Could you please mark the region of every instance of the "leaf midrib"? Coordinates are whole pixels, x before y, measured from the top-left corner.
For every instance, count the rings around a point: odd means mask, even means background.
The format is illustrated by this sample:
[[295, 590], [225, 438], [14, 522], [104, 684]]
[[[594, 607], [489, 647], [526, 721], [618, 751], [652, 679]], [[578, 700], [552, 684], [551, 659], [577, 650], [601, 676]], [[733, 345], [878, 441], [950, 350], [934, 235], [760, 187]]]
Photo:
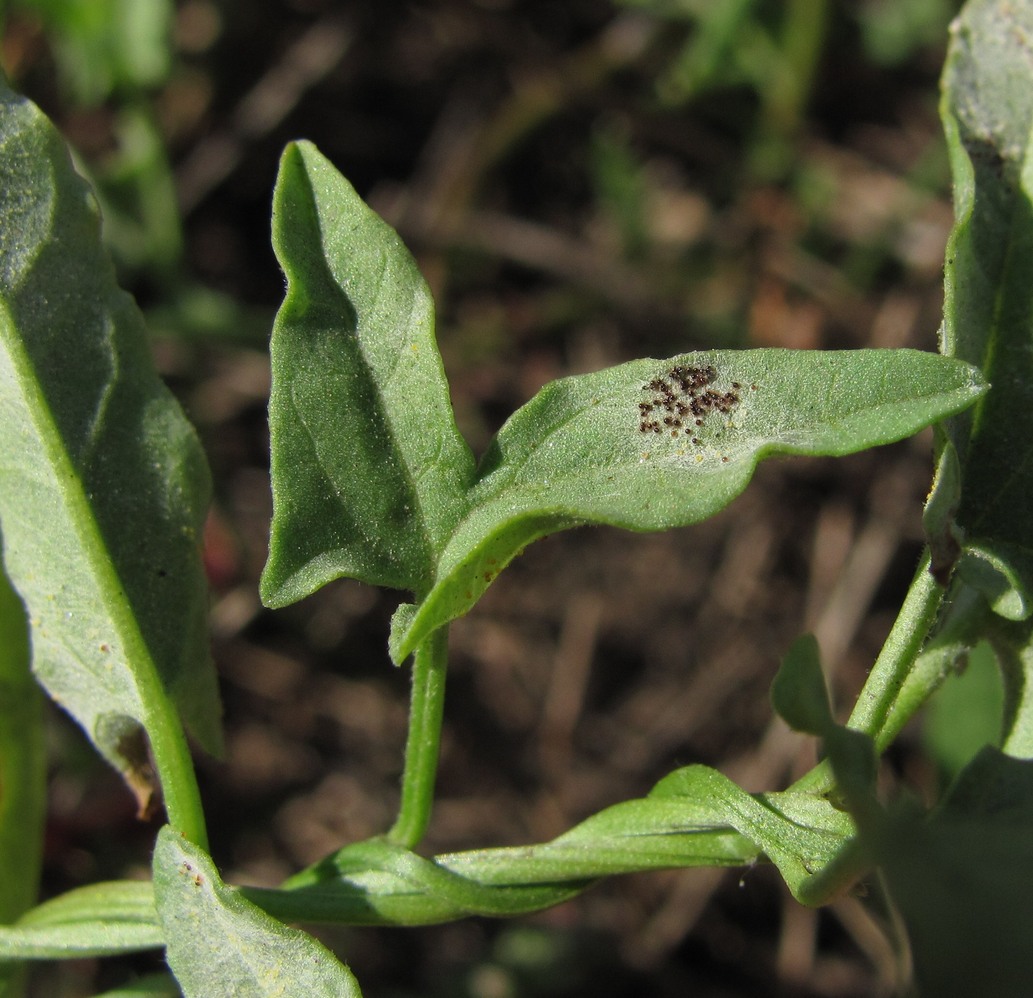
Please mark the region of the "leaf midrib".
[[121, 582], [115, 570], [99, 525], [90, 505], [81, 475], [71, 459], [46, 398], [40, 389], [34, 366], [15, 331], [10, 311], [5, 307], [0, 323], [5, 329], [4, 340], [17, 381], [26, 417], [45, 454], [52, 472], [49, 478], [70, 522], [70, 527], [86, 557], [87, 573], [98, 582], [94, 591], [119, 637], [126, 670], [132, 678], [138, 721], [145, 724], [151, 698], [157, 695], [164, 701], [165, 692], [158, 678], [156, 664], [132, 612]]

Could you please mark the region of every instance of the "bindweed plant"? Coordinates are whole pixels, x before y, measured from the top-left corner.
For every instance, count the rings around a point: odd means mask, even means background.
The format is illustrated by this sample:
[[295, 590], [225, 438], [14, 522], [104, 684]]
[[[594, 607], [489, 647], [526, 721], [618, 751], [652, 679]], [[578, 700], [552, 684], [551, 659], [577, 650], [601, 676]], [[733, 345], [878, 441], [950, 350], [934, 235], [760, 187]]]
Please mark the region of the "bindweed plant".
[[[272, 335], [271, 464], [275, 516], [260, 595], [269, 608], [285, 607], [343, 576], [409, 593], [394, 616], [387, 647], [395, 664], [412, 663], [412, 695], [399, 816], [383, 836], [343, 846], [274, 890], [226, 885], [208, 851], [205, 818], [184, 728], [209, 752], [220, 749], [219, 704], [206, 639], [207, 596], [199, 553], [209, 487], [207, 465], [192, 428], [152, 368], [143, 320], [102, 251], [95, 203], [43, 113], [4, 85], [0, 97], [0, 515], [5, 576], [0, 583], [0, 990], [23, 994], [32, 961], [121, 954], [164, 946], [170, 972], [110, 994], [359, 995], [348, 967], [296, 924], [421, 925], [476, 915], [502, 917], [543, 909], [574, 896], [602, 877], [635, 871], [772, 862], [800, 903], [818, 906], [862, 884], [905, 925], [914, 973], [900, 983], [930, 995], [1027, 994], [1033, 865], [1033, 644], [1033, 522], [1030, 513], [1033, 388], [1033, 145], [1033, 6], [973, 0], [956, 24], [943, 80], [943, 115], [955, 185], [939, 352], [716, 350], [639, 361], [552, 382], [510, 417], [478, 461], [455, 426], [427, 285], [401, 241], [311, 143], [292, 143], [283, 154], [274, 197], [273, 240], [288, 286]], [[935, 473], [925, 512], [928, 546], [895, 622], [845, 725], [832, 714], [815, 640], [804, 635], [788, 651], [772, 688], [773, 707], [791, 727], [821, 739], [822, 762], [791, 787], [749, 794], [715, 769], [696, 765], [672, 771], [646, 797], [613, 805], [545, 844], [425, 856], [418, 851], [432, 810], [451, 622], [469, 611], [508, 563], [533, 540], [570, 527], [599, 524], [652, 532], [701, 522], [745, 489], [759, 461], [779, 455], [846, 455], [935, 426]], [[42, 835], [45, 764], [39, 687], [78, 721], [99, 752], [122, 772], [144, 812], [162, 803], [168, 818], [155, 843], [152, 880], [97, 883], [36, 904]], [[1003, 678], [1006, 705], [999, 745], [979, 752], [930, 811], [878, 793], [878, 758], [945, 678], [983, 641], [992, 647]]]

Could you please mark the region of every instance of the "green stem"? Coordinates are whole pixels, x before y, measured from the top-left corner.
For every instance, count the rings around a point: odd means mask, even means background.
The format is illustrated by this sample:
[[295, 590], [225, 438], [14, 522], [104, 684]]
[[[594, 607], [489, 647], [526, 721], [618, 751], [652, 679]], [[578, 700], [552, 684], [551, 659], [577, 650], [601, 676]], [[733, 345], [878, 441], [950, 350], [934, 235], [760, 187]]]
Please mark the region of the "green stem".
[[894, 625], [863, 687], [848, 721], [848, 727], [865, 732], [873, 737], [879, 750], [883, 750], [902, 725], [901, 719], [894, 716], [900, 693], [911, 669], [935, 622], [945, 592], [929, 572], [929, 556], [927, 552], [919, 566]]
[[414, 654], [409, 725], [399, 814], [387, 837], [390, 842], [413, 849], [423, 837], [430, 819], [437, 768], [443, 712], [447, 661], [447, 626], [435, 631], [418, 646]]
[[[207, 851], [208, 845], [205, 817], [192, 758], [181, 718], [176, 705], [161, 678], [157, 665], [130, 607], [124, 603], [111, 607], [118, 631], [122, 634], [127, 661], [132, 662], [144, 716], [138, 719], [142, 724], [147, 736], [160, 783], [164, 806], [170, 825], [196, 845]], [[117, 575], [111, 562], [98, 560], [97, 571], [103, 590], [110, 593], [119, 592]]]
[[209, 847], [204, 812], [188, 743], [176, 709], [162, 690], [160, 699], [150, 701], [146, 727], [156, 767], [161, 783], [165, 808], [170, 824], [194, 844], [207, 851]]
[[0, 566], [0, 923], [12, 922], [35, 904], [41, 863], [45, 800], [45, 756], [42, 695], [30, 671], [30, 648], [25, 608]]
[[[43, 698], [32, 674], [28, 624], [24, 607], [0, 564], [0, 923], [12, 923], [36, 903], [42, 856], [46, 793], [46, 759], [43, 717]], [[0, 993], [11, 998], [26, 994], [27, 971], [24, 965], [12, 962], [0, 965]]]
[[790, 136], [799, 129], [807, 102], [812, 92], [815, 74], [823, 51], [829, 18], [829, 0], [790, 0], [783, 20], [780, 40], [782, 51], [782, 63], [771, 87], [761, 89], [770, 126], [784, 136]]
[[[908, 696], [906, 704], [901, 701], [901, 692], [937, 617], [944, 593], [929, 571], [929, 556], [927, 551], [918, 568], [900, 611], [883, 647], [860, 693], [847, 723], [850, 728], [867, 733], [872, 737], [879, 752], [884, 750], [924, 700]], [[827, 763], [822, 763], [795, 783], [791, 789], [819, 793], [829, 791], [834, 785], [831, 769]]]
[[786, 6], [778, 38], [771, 41], [779, 48], [769, 56], [770, 64], [758, 91], [762, 104], [761, 130], [752, 150], [753, 168], [763, 176], [772, 178], [783, 176], [791, 166], [792, 140], [799, 130], [807, 104], [813, 90], [815, 73], [824, 49], [824, 41], [828, 28], [830, 6], [827, 0], [791, 0]]

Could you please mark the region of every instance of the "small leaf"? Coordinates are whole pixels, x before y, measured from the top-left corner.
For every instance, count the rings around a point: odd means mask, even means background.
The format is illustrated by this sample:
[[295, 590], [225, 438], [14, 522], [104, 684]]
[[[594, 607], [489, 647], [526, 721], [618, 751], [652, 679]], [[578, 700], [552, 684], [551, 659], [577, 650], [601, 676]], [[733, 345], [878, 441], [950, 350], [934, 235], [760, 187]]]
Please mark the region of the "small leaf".
[[163, 934], [155, 912], [153, 891], [150, 882], [119, 881], [91, 885], [71, 891], [31, 909], [13, 926], [0, 926], [0, 960], [17, 959], [63, 959], [117, 954], [156, 948], [163, 944]]
[[635, 530], [660, 530], [700, 522], [723, 508], [746, 487], [760, 459], [780, 454], [841, 455], [900, 439], [971, 404], [984, 390], [979, 373], [965, 363], [913, 350], [873, 350], [826, 352], [751, 350], [686, 354], [666, 361], [642, 360], [551, 383], [509, 419], [482, 462], [469, 510], [442, 552], [434, 586], [419, 605], [401, 607], [392, 628], [391, 655], [399, 663], [427, 634], [468, 610], [499, 572], [529, 542], [558, 530], [588, 523], [613, 525]]
[[834, 727], [834, 721], [820, 663], [820, 655], [817, 642], [813, 635], [807, 634], [797, 639], [787, 652], [772, 684], [771, 695], [774, 709], [793, 730], [823, 737]]
[[276, 322], [271, 343], [273, 383], [270, 410], [274, 511], [269, 559], [262, 577], [262, 597], [267, 606], [280, 607], [304, 597], [336, 577], [346, 576], [422, 594], [429, 588], [437, 555], [465, 508], [465, 496], [473, 471], [473, 457], [455, 426], [447, 386], [434, 337], [433, 305], [423, 277], [397, 235], [361, 201], [351, 186], [310, 143], [296, 143], [284, 151], [274, 200], [273, 241], [289, 285]]
[[327, 949], [306, 933], [287, 926], [270, 916], [222, 882], [209, 856], [167, 826], [159, 832], [154, 858], [154, 886], [156, 905], [167, 943], [167, 960], [182, 988], [185, 998], [209, 998], [216, 995], [233, 995], [239, 998], [271, 998], [284, 995], [302, 995], [308, 998], [362, 998], [355, 977]]
[[1026, 621], [1033, 610], [1033, 558], [1029, 558], [1032, 551], [1023, 544], [1015, 544], [998, 537], [972, 537], [965, 542], [959, 572], [963, 581], [983, 595], [995, 613], [1010, 621]]
[[866, 734], [835, 724], [821, 667], [818, 643], [812, 635], [804, 635], [796, 640], [787, 653], [772, 685], [773, 707], [792, 728], [821, 738], [835, 777], [839, 791], [855, 814], [865, 814], [871, 804], [876, 772], [876, 758], [871, 738]]
[[74, 171], [57, 133], [37, 108], [0, 84], [0, 416], [0, 509], [8, 574], [26, 606], [32, 630], [33, 670], [50, 695], [76, 718], [103, 754], [122, 770], [145, 804], [148, 763], [139, 735], [139, 724], [152, 736], [167, 736], [176, 722], [167, 697], [170, 693], [205, 747], [219, 749], [219, 705], [207, 641], [207, 591], [200, 559], [200, 535], [209, 495], [208, 468], [194, 431], [154, 370], [142, 318], [131, 299], [117, 288], [113, 271], [100, 246], [98, 221], [88, 189]]
[[959, 569], [963, 579], [986, 594], [996, 612], [1011, 619], [1024, 619], [1033, 613], [1033, 526], [1028, 499], [1033, 489], [1033, 156], [1033, 6], [996, 0], [968, 3], [954, 26], [943, 81], [942, 113], [952, 165], [956, 222], [948, 243], [945, 271], [945, 305], [942, 352], [978, 365], [993, 387], [972, 411], [949, 425], [950, 437], [963, 464], [963, 491], [956, 519], [968, 539]]

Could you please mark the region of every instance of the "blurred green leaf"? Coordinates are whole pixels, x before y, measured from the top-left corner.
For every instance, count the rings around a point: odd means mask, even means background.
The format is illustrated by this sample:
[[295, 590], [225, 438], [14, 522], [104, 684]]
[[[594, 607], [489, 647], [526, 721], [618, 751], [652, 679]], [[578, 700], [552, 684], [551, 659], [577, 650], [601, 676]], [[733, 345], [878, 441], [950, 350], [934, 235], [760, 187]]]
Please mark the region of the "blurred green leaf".
[[182, 258], [183, 237], [174, 181], [163, 136], [152, 113], [137, 103], [120, 109], [114, 121], [117, 152], [106, 160], [96, 164], [89, 175], [95, 186], [102, 213], [103, 238], [122, 272], [150, 271], [156, 278], [170, 280]]
[[619, 239], [620, 252], [631, 259], [641, 259], [648, 251], [650, 239], [646, 214], [646, 200], [647, 190], [643, 167], [630, 146], [627, 135], [616, 124], [596, 129], [591, 148], [591, 165], [597, 200]]
[[181, 992], [179, 987], [172, 975], [165, 973], [157, 973], [138, 978], [129, 983], [95, 996], [95, 998], [180, 998]]
[[171, 0], [14, 0], [12, 6], [37, 13], [42, 19], [53, 42], [59, 70], [65, 85], [79, 102], [88, 105], [99, 104], [116, 90], [135, 90], [153, 86], [165, 79], [170, 67], [173, 6]]
[[894, 0], [869, 0], [856, 6], [855, 16], [860, 25], [865, 50], [875, 62], [890, 66], [899, 64], [924, 46], [941, 46], [949, 23], [959, 7], [958, 0], [909, 0], [905, 4]]
[[232, 995], [238, 998], [270, 998], [287, 994], [319, 998], [361, 998], [361, 991], [351, 972], [310, 935], [275, 920], [223, 882], [209, 856], [166, 826], [160, 831], [154, 857], [154, 889], [157, 908], [167, 944], [167, 960], [187, 998], [210, 998], [217, 995]]
[[0, 960], [17, 959], [60, 959], [117, 954], [155, 948], [163, 944], [163, 935], [156, 915], [152, 885], [148, 882], [118, 881], [90, 885], [63, 894], [30, 910], [14, 926], [0, 926]]
[[660, 75], [656, 88], [668, 103], [680, 104], [712, 86], [741, 82], [750, 76], [747, 67], [765, 33], [758, 16], [758, 0], [633, 0], [619, 0], [620, 5], [642, 10], [658, 18], [691, 23], [693, 30], [668, 67]]
[[1033, 952], [1029, 945], [1029, 929], [1033, 922], [1033, 802], [1033, 762], [1012, 759], [988, 748], [978, 755], [961, 774], [943, 805], [927, 819], [904, 807], [891, 812], [876, 835], [876, 851], [892, 895], [905, 920], [911, 942], [916, 980], [921, 994], [971, 998], [1025, 998], [1033, 975]]
[[922, 729], [925, 746], [940, 765], [945, 775], [953, 779], [984, 745], [997, 745], [1001, 739], [1003, 695], [1000, 672], [992, 649], [985, 641], [972, 650], [962, 671], [950, 676], [929, 702]]

